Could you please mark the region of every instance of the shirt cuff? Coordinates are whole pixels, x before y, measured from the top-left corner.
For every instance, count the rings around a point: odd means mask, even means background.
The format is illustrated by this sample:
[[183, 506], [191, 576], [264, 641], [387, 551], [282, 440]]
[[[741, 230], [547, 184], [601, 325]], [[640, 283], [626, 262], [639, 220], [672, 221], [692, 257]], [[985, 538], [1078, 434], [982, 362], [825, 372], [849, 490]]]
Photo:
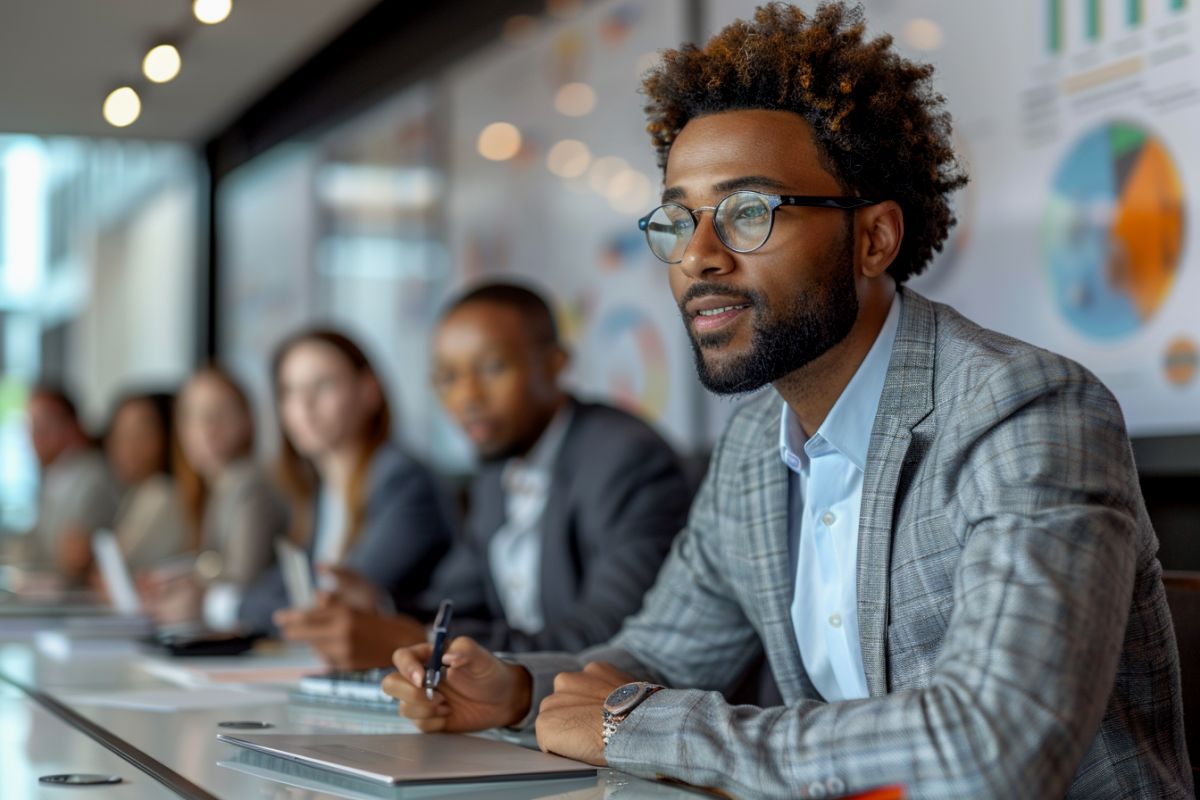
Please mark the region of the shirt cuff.
[[203, 608], [203, 618], [206, 625], [213, 630], [222, 631], [228, 631], [238, 628], [238, 613], [242, 598], [242, 592], [237, 585], [229, 583], [214, 583], [209, 585], [204, 595]]

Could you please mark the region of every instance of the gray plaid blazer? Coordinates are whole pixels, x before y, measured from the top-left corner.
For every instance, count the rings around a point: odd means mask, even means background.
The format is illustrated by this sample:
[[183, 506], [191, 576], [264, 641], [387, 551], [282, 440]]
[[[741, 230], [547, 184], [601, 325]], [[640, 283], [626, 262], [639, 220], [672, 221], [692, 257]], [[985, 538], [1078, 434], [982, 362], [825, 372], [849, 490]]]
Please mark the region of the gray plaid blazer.
[[[668, 777], [746, 797], [821, 797], [903, 783], [910, 797], [1185, 798], [1194, 794], [1184, 739], [1177, 651], [1156, 555], [1157, 541], [1146, 513], [1119, 405], [1093, 375], [1069, 360], [977, 326], [950, 309], [905, 290], [899, 330], [872, 434], [864, 481], [858, 547], [858, 617], [869, 699], [825, 703], [805, 675], [789, 613], [794, 588], [789, 562], [787, 471], [777, 451], [781, 398], [772, 390], [740, 409], [721, 438], [690, 517], [642, 607], [611, 642], [578, 655], [540, 654], [515, 657], [534, 674], [535, 708], [557, 673], [598, 659], [672, 688], [652, 696], [621, 725], [605, 751], [610, 765], [643, 777]], [[787, 705], [771, 708], [729, 705], [722, 696], [762, 647]]]

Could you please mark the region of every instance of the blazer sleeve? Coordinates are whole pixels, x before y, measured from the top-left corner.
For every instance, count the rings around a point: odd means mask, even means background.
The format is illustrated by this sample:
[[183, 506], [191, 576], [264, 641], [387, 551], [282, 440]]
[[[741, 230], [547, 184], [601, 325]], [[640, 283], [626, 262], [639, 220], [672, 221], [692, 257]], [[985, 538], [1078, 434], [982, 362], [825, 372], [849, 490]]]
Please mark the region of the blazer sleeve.
[[223, 566], [220, 580], [242, 587], [249, 586], [273, 564], [273, 543], [276, 538], [285, 535], [287, 530], [287, 505], [264, 476], [256, 471], [249, 473], [230, 495], [228, 511], [221, 518], [227, 529], [220, 532]]
[[654, 581], [676, 535], [685, 525], [691, 496], [687, 481], [677, 457], [666, 442], [639, 424], [624, 437], [598, 435], [599, 428], [576, 449], [575, 463], [563, 466], [572, 475], [570, 492], [576, 503], [570, 514], [582, 569], [577, 593], [565, 610], [538, 632], [528, 633], [510, 628], [503, 619], [482, 623], [465, 622], [460, 631], [477, 639], [495, 651], [522, 652], [554, 650], [578, 652], [613, 637], [625, 619], [640, 609], [644, 595]]
[[[815, 784], [854, 793], [878, 785], [903, 784], [925, 796], [968, 797], [1063, 796], [1098, 729], [1115, 679], [1132, 593], [1141, 510], [1132, 457], [1119, 409], [1109, 392], [1077, 366], [1035, 351], [992, 373], [943, 433], [962, 443], [960, 463], [946, 464], [946, 479], [955, 482], [963, 511], [962, 550], [955, 569], [952, 613], [933, 677], [927, 686], [860, 700], [829, 704], [811, 700], [769, 709], [729, 706], [718, 693], [695, 689], [658, 692], [622, 723], [605, 752], [611, 766], [645, 777], [664, 776], [746, 797], [800, 796]], [[677, 658], [673, 642], [710, 635], [710, 630], [687, 631], [696, 618], [683, 611], [683, 601], [706, 596], [679, 568], [683, 559], [675, 557], [646, 612], [618, 641], [635, 660], [671, 677], [664, 660]]]
[[289, 603], [285, 584], [280, 567], [276, 564], [271, 566], [247, 587], [241, 597], [238, 612], [238, 621], [241, 627], [247, 631], [275, 635], [278, 631], [271, 618], [275, 611], [287, 607]]
[[732, 687], [760, 651], [758, 638], [727, 579], [719, 540], [719, 487], [734, 477], [726, 472], [722, 447], [718, 447], [691, 510], [686, 529], [677, 537], [640, 611], [626, 620], [617, 635], [606, 644], [599, 645], [576, 656], [562, 653], [530, 653], [511, 657], [529, 671], [533, 679], [531, 713], [520, 725], [532, 725], [539, 703], [553, 691], [553, 677], [560, 671], [581, 669], [589, 661], [605, 661], [639, 678], [670, 686], [702, 686], [722, 690]]
[[430, 473], [417, 462], [404, 456], [398, 459], [371, 491], [363, 527], [346, 559], [346, 564], [382, 590], [390, 594], [398, 609], [410, 610], [428, 585], [435, 568], [449, 548], [453, 538], [448, 509]]

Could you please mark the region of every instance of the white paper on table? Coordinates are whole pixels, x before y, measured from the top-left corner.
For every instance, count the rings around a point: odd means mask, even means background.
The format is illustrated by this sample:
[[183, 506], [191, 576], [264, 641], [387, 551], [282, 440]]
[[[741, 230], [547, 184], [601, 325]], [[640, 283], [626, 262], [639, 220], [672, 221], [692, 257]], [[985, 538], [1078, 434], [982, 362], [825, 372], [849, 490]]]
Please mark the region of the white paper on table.
[[327, 671], [327, 667], [315, 659], [306, 659], [304, 663], [264, 663], [214, 664], [206, 663], [202, 666], [147, 658], [137, 662], [136, 666], [145, 673], [178, 686], [190, 688], [217, 685], [272, 685], [297, 686], [303, 677]]
[[138, 652], [142, 646], [137, 642], [129, 639], [101, 636], [97, 637], [75, 636], [60, 630], [45, 630], [35, 633], [35, 643], [39, 651], [55, 661], [65, 662], [71, 659], [107, 657], [128, 657]]
[[185, 710], [212, 709], [285, 703], [289, 699], [286, 692], [262, 690], [250, 691], [214, 687], [210, 688], [126, 690], [58, 695], [57, 699], [69, 705], [83, 705], [141, 710], [159, 712], [171, 712]]

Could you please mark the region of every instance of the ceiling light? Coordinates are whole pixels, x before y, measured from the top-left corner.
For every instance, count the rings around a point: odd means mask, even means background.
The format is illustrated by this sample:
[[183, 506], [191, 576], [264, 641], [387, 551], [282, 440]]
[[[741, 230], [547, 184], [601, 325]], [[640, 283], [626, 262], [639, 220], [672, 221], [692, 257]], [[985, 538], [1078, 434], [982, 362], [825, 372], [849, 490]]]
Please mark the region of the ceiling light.
[[143, 72], [150, 81], [157, 83], [166, 83], [178, 76], [181, 68], [181, 57], [177, 48], [169, 44], [161, 44], [151, 49], [146, 55], [143, 61]]
[[193, 0], [193, 12], [197, 20], [206, 24], [217, 24], [228, 18], [232, 9], [232, 0]]
[[629, 167], [626, 161], [616, 156], [606, 156], [598, 159], [594, 162], [588, 172], [588, 183], [592, 190], [602, 194], [607, 192], [609, 182], [617, 175]]
[[587, 83], [574, 82], [563, 85], [558, 91], [555, 97], [555, 107], [558, 111], [566, 116], [577, 117], [585, 116], [594, 110], [597, 100], [595, 91]]
[[547, 167], [554, 174], [564, 178], [576, 178], [582, 176], [588, 169], [591, 159], [590, 153], [586, 145], [581, 141], [570, 139], [566, 139], [558, 142], [551, 148], [547, 156]]
[[512, 158], [520, 151], [521, 143], [521, 134], [515, 126], [506, 122], [495, 122], [485, 127], [480, 133], [477, 144], [478, 151], [484, 158], [495, 161], [504, 161]]
[[904, 37], [908, 44], [918, 51], [932, 51], [940, 48], [944, 37], [942, 28], [937, 22], [926, 18], [914, 18], [908, 22], [904, 29]]
[[115, 127], [126, 127], [138, 119], [141, 111], [141, 101], [136, 91], [132, 87], [124, 86], [116, 89], [107, 96], [103, 105], [103, 115], [106, 121]]

